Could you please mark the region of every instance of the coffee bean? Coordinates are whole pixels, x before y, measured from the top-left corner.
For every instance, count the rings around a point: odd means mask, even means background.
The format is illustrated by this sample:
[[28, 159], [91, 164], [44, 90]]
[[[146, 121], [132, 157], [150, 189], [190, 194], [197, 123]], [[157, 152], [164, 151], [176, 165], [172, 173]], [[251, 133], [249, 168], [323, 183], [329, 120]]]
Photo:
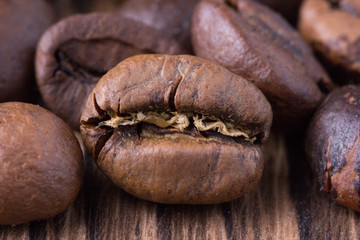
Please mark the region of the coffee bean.
[[342, 88], [335, 90], [330, 94], [316, 112], [309, 128], [306, 144], [306, 150], [313, 169], [317, 177], [322, 190], [329, 193], [332, 198], [339, 203], [360, 212], [360, 86], [347, 86]]
[[0, 103], [0, 224], [20, 224], [35, 220], [50, 218], [61, 212], [65, 211], [75, 199], [79, 190], [82, 181], [83, 169], [82, 153], [78, 142], [68, 126], [59, 118], [41, 107], [29, 104], [14, 102]]
[[172, 54], [186, 52], [175, 39], [166, 37], [160, 32], [137, 21], [118, 16], [105, 14], [89, 14], [85, 15], [77, 15], [64, 19], [47, 30], [41, 39], [37, 50], [36, 61], [36, 67], [37, 81], [43, 98], [48, 107], [70, 124], [73, 128], [78, 129], [81, 113], [87, 97], [101, 76], [121, 61], [126, 58], [133, 55], [145, 53], [168, 53]]
[[305, 0], [302, 6], [300, 16], [299, 27], [302, 35], [322, 57], [336, 80], [340, 82], [360, 82], [360, 2], [357, 0], [339, 0], [335, 1], [323, 0]]
[[192, 13], [195, 6], [200, 0], [132, 0], [130, 1], [126, 1], [119, 9], [118, 13], [130, 18], [143, 22], [145, 24], [157, 29], [167, 36], [178, 40], [184, 47], [187, 51], [191, 52], [191, 47], [190, 30]]
[[214, 61], [227, 68], [231, 71], [244, 77], [255, 84], [264, 94], [272, 105], [274, 112], [274, 124], [283, 129], [292, 130], [300, 130], [299, 126], [305, 126], [306, 122], [320, 103], [328, 90], [332, 88], [332, 84], [327, 75], [312, 54], [311, 50], [301, 38], [298, 33], [279, 16], [267, 8], [253, 1], [235, 0], [226, 4], [222, 2], [203, 1], [198, 4], [194, 12], [192, 24], [192, 35], [193, 45], [196, 55]]
[[213, 63], [193, 56], [147, 55], [140, 55], [129, 58], [107, 73], [99, 82], [90, 95], [81, 118], [81, 133], [87, 147], [97, 164], [112, 181], [126, 191], [142, 199], [164, 203], [209, 204], [233, 200], [250, 191], [260, 180], [263, 167], [263, 158], [260, 147], [269, 134], [272, 117], [271, 107], [264, 96], [254, 85], [242, 78]]
[[34, 84], [34, 55], [37, 43], [42, 33], [53, 21], [53, 14], [52, 10], [44, 0], [31, 0], [27, 1], [19, 0], [13, 0], [11, 1], [0, 1], [0, 102], [12, 100], [28, 100], [30, 89]]

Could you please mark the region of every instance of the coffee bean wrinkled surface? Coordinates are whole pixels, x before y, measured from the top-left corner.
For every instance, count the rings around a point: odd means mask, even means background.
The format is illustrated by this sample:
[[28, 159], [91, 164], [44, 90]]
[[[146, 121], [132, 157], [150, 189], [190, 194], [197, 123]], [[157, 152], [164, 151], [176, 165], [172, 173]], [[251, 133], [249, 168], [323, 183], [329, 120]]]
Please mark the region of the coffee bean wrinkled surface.
[[197, 57], [185, 55], [176, 56], [164, 55], [139, 55], [127, 59], [106, 74], [99, 82], [90, 95], [81, 118], [81, 132], [86, 145], [100, 169], [116, 184], [128, 192], [142, 199], [164, 203], [207, 204], [233, 200], [250, 191], [260, 180], [263, 167], [263, 158], [260, 147], [269, 135], [272, 118], [271, 107], [261, 92], [251, 83], [220, 66]]
[[332, 84], [329, 78], [321, 66], [314, 57], [311, 50], [296, 31], [278, 15], [266, 7], [254, 1], [238, 0], [233, 0], [226, 3], [221, 1], [203, 1], [198, 4], [193, 14], [192, 27], [192, 41], [196, 55], [218, 63], [231, 71], [244, 77], [255, 84], [264, 94], [272, 105], [274, 112], [274, 125], [281, 126], [282, 131], [286, 128], [292, 130], [301, 129], [297, 126], [304, 126], [322, 100], [326, 92], [332, 88]]
[[43, 98], [46, 104], [52, 111], [60, 116], [75, 129], [79, 128], [80, 116], [84, 106], [87, 97], [98, 81], [104, 74], [122, 60], [132, 55], [148, 53], [160, 53], [177, 54], [186, 52], [177, 40], [166, 36], [160, 32], [138, 21], [115, 15], [94, 13], [92, 14], [78, 15], [72, 16], [62, 20], [48, 29], [41, 39], [36, 54], [36, 68], [37, 82]]
[[329, 193], [332, 198], [337, 202], [360, 212], [360, 86], [347, 86], [342, 88], [334, 90], [326, 99], [316, 112], [308, 130], [308, 135], [306, 143], [306, 150], [313, 169], [317, 177], [322, 190]]
[[83, 170], [84, 166], [81, 151], [77, 140], [68, 126], [62, 120], [52, 113], [38, 106], [16, 102], [0, 103], [0, 220], [0, 224], [20, 224], [35, 220], [50, 218], [66, 210], [75, 199], [82, 183]]

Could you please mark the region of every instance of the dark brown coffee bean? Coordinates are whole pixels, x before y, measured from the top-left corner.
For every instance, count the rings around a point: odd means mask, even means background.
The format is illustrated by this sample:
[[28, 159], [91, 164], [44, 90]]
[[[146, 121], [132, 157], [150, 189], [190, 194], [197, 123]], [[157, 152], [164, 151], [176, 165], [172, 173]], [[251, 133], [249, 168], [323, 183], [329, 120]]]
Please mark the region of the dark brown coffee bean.
[[79, 128], [80, 122], [80, 116], [87, 97], [101, 76], [121, 61], [126, 58], [133, 55], [145, 53], [168, 53], [172, 54], [185, 52], [177, 41], [164, 35], [156, 30], [141, 23], [127, 18], [104, 14], [89, 14], [85, 15], [77, 15], [65, 19], [50, 28], [42, 37], [39, 44], [36, 55], [36, 69], [37, 81], [42, 95], [47, 106], [54, 112], [60, 116], [74, 128]]
[[200, 0], [128, 0], [119, 9], [118, 13], [130, 18], [140, 21], [159, 30], [168, 37], [177, 39], [184, 47], [187, 51], [191, 52], [191, 47], [190, 30], [192, 13], [195, 6]]
[[300, 16], [299, 27], [302, 35], [325, 60], [329, 65], [329, 69], [331, 70], [338, 81], [346, 82], [347, 81], [360, 82], [360, 1], [356, 0], [339, 0], [335, 1], [323, 0], [305, 0], [302, 6]]
[[53, 14], [52, 10], [44, 0], [31, 0], [27, 1], [19, 0], [5, 0], [0, 2], [0, 102], [12, 100], [23, 100], [27, 98], [31, 88], [34, 84], [34, 59], [35, 51], [38, 40], [43, 32], [53, 22]]
[[0, 103], [0, 224], [20, 224], [35, 220], [50, 218], [61, 212], [65, 211], [75, 199], [81, 185], [84, 165], [79, 144], [69, 127], [59, 118], [41, 107], [29, 104], [14, 102]]
[[317, 111], [308, 130], [308, 135], [306, 143], [306, 151], [319, 182], [322, 190], [329, 193], [332, 198], [339, 203], [360, 212], [360, 86], [346, 86], [331, 93]]
[[272, 116], [271, 107], [263, 95], [253, 84], [217, 65], [208, 61], [189, 55], [176, 56], [164, 55], [142, 55], [129, 58], [110, 71], [104, 76], [90, 95], [81, 119], [81, 132], [86, 145], [98, 165], [111, 180], [126, 191], [140, 198], [163, 203], [209, 204], [233, 200], [250, 191], [258, 182], [262, 176], [263, 160], [260, 145], [268, 137]]
[[304, 125], [307, 120], [324, 97], [323, 89], [325, 92], [333, 86], [327, 75], [313, 56], [311, 50], [294, 29], [289, 26], [282, 18], [267, 8], [253, 1], [240, 1], [228, 4], [205, 1], [199, 3], [194, 12], [192, 24], [192, 39], [196, 55], [214, 61], [254, 83], [264, 94], [272, 105], [274, 112], [274, 124], [289, 129], [295, 126]]

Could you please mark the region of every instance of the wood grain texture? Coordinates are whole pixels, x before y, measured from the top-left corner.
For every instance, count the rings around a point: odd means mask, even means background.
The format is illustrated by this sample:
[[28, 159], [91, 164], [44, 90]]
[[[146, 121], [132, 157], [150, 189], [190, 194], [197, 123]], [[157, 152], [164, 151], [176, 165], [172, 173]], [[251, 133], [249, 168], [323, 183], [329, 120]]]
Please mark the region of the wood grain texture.
[[304, 136], [288, 136], [285, 141], [288, 154], [290, 176], [289, 180], [290, 184], [290, 194], [296, 206], [301, 239], [360, 239], [360, 214], [352, 210], [337, 204], [328, 197], [327, 194], [319, 191], [320, 188], [311, 173], [309, 164], [303, 151], [304, 147], [303, 142]]
[[131, 196], [115, 186], [99, 171], [88, 156], [86, 157], [87, 169], [83, 187], [75, 203], [65, 212], [49, 220], [38, 221], [18, 226], [0, 226], [0, 239], [140, 239], [359, 239], [360, 229], [360, 214], [338, 205], [329, 199], [326, 195], [319, 192], [316, 183], [312, 177], [302, 149], [301, 136], [284, 137], [280, 136], [272, 136], [269, 142], [264, 148], [266, 155], [264, 174], [259, 186], [249, 194], [232, 202], [215, 205], [171, 205], [157, 204], [141, 200]]

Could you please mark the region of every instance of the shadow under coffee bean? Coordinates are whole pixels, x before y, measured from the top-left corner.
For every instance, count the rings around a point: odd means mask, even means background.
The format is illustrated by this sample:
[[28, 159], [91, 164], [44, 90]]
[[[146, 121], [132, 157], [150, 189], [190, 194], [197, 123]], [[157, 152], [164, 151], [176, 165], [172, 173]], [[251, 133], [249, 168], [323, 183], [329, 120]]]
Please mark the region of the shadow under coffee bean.
[[301, 0], [255, 0], [269, 7], [280, 14], [290, 23], [295, 27], [298, 19], [298, 14], [301, 3]]
[[272, 119], [272, 113], [270, 105], [262, 93], [251, 83], [220, 66], [206, 60], [187, 55], [176, 56], [164, 55], [139, 55], [127, 59], [108, 72], [99, 82], [88, 98], [81, 120], [81, 133], [87, 147], [100, 169], [116, 184], [131, 194], [143, 199], [162, 203], [209, 204], [230, 201], [241, 196], [254, 188], [261, 178], [264, 161], [260, 146], [268, 137]]
[[36, 73], [38, 85], [43, 98], [46, 104], [52, 111], [60, 116], [66, 121], [75, 129], [79, 128], [80, 116], [87, 97], [99, 79], [109, 70], [116, 65], [122, 60], [133, 55], [147, 53], [164, 53], [175, 54], [187, 52], [176, 39], [170, 38], [158, 31], [140, 22], [130, 19], [115, 15], [95, 14], [78, 15], [72, 16], [59, 22], [46, 31], [39, 43], [36, 55]]

